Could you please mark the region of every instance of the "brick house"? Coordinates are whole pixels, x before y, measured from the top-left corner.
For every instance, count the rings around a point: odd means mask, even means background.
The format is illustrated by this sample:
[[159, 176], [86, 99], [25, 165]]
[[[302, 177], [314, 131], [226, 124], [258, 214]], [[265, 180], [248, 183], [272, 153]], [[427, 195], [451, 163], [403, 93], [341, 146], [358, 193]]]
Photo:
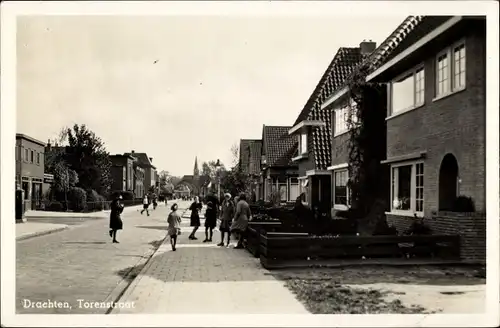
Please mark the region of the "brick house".
[[[423, 217], [434, 233], [462, 234], [462, 256], [468, 259], [485, 260], [485, 211], [486, 207], [485, 172], [485, 133], [486, 19], [482, 17], [460, 16], [422, 16], [415, 20], [411, 30], [385, 59], [383, 64], [366, 77], [368, 82], [387, 83], [388, 97], [387, 119], [387, 159], [383, 162], [390, 167], [391, 174], [390, 187], [390, 209], [387, 213], [388, 222], [393, 225], [401, 232], [409, 227], [414, 216]], [[475, 205], [475, 213], [454, 213], [454, 203], [458, 195], [471, 196]]]
[[260, 166], [262, 151], [262, 140], [241, 139], [239, 149], [239, 165], [243, 173], [247, 175], [251, 178], [252, 182], [250, 187], [252, 195], [255, 196], [255, 199], [260, 199], [260, 189], [262, 189], [258, 187], [258, 181], [260, 177]]
[[143, 182], [144, 192], [148, 194], [150, 187], [156, 187], [157, 176], [157, 172], [156, 168], [152, 163], [153, 158], [148, 156], [146, 153], [138, 153], [133, 150], [129, 153], [125, 153], [124, 156], [131, 156], [137, 159], [137, 166], [141, 167], [144, 171], [144, 177]]
[[139, 164], [137, 159], [135, 157], [135, 159], [133, 163], [133, 186], [134, 194], [136, 199], [141, 198], [143, 198], [146, 192], [145, 188], [144, 187], [145, 171], [143, 167]]
[[118, 154], [116, 155], [111, 155], [110, 157], [111, 163], [112, 161], [111, 174], [113, 179], [112, 190], [117, 191], [127, 191], [134, 192], [134, 163], [136, 159], [129, 155], [122, 155]]
[[310, 96], [289, 132], [298, 142], [298, 150], [292, 160], [298, 165], [298, 169], [301, 191], [306, 194], [306, 201], [312, 209], [316, 208], [323, 212], [329, 212], [332, 206], [332, 175], [328, 169], [331, 165], [331, 159], [332, 147], [330, 134], [331, 126], [331, 119], [329, 111], [322, 109], [320, 104], [342, 85], [353, 69], [363, 58], [362, 50], [374, 50], [375, 44], [371, 42], [363, 42], [360, 47], [351, 48], [343, 47], [339, 49]]
[[272, 193], [279, 190], [282, 202], [294, 201], [299, 196], [298, 165], [291, 160], [297, 151], [298, 143], [295, 137], [287, 134], [291, 127], [287, 126], [264, 126], [262, 134], [261, 161], [261, 166], [260, 179], [257, 186], [259, 196], [258, 200], [269, 200]]
[[42, 204], [42, 188], [44, 180], [45, 143], [24, 134], [16, 134], [16, 172], [15, 177], [16, 189], [20, 189], [24, 190], [25, 210], [35, 210], [40, 208]]

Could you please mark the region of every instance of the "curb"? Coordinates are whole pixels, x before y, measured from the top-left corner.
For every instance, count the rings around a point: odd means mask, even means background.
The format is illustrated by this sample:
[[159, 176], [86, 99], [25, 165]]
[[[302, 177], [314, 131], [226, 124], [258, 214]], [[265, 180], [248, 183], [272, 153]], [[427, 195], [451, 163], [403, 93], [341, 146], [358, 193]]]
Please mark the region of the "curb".
[[[153, 247], [148, 250], [141, 258], [127, 273], [124, 277], [107, 297], [104, 302], [107, 303], [118, 303], [119, 301], [127, 291], [131, 285], [138, 282], [140, 278], [139, 277], [146, 268], [147, 270], [147, 264], [168, 237], [166, 234], [157, 248]], [[143, 265], [141, 271], [137, 273], [133, 279], [128, 280], [135, 268], [139, 267], [139, 266]], [[114, 307], [112, 306], [106, 310], [105, 315], [113, 314]]]
[[38, 232], [37, 232], [30, 234], [24, 235], [17, 237], [16, 236], [16, 241], [18, 241], [30, 239], [36, 237], [47, 235], [65, 230], [69, 228], [69, 226], [65, 226], [65, 227], [56, 228], [56, 229]]

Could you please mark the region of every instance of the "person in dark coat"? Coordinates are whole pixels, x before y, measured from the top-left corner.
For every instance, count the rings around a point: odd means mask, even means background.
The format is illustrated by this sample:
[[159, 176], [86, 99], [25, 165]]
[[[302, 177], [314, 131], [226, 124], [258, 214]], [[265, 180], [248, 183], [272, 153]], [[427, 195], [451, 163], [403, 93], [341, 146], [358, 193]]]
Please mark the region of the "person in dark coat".
[[198, 197], [195, 197], [195, 200], [191, 205], [189, 209], [191, 210], [190, 223], [190, 227], [194, 227], [192, 232], [189, 237], [190, 240], [196, 240], [195, 234], [198, 229], [200, 225], [200, 221], [199, 212], [202, 208], [203, 206]]
[[123, 212], [124, 206], [121, 202], [122, 198], [121, 194], [118, 197], [113, 200], [111, 204], [110, 223], [109, 227], [110, 229], [109, 234], [113, 239], [112, 243], [119, 243], [116, 238], [117, 232], [117, 230], [122, 230], [123, 226], [123, 223], [121, 217], [121, 213]]
[[230, 197], [232, 197], [230, 193], [225, 193], [225, 199], [221, 206], [220, 217], [221, 221], [220, 226], [221, 237], [221, 241], [217, 246], [224, 246], [224, 241], [225, 233], [227, 233], [227, 245], [229, 248], [230, 240], [230, 229], [231, 225], [235, 212], [235, 205]]
[[217, 211], [216, 206], [213, 201], [208, 201], [207, 203], [207, 207], [205, 215], [205, 240], [202, 242], [212, 242], [213, 233], [213, 229], [216, 227], [217, 219]]

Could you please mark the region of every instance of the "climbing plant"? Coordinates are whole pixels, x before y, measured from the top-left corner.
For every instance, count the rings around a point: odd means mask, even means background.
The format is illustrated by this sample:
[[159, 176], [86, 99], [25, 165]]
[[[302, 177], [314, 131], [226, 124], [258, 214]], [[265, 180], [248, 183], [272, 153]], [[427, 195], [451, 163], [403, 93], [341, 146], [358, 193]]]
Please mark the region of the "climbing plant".
[[359, 68], [348, 81], [349, 113], [346, 121], [350, 132], [350, 136], [348, 141], [349, 159], [348, 169], [349, 173], [349, 180], [348, 185], [351, 191], [351, 209], [353, 216], [359, 219], [367, 218], [372, 228], [377, 224], [376, 219], [384, 216], [388, 188], [387, 184], [388, 176], [388, 168], [380, 162], [386, 157], [386, 124], [385, 120], [386, 114], [387, 96], [385, 84], [371, 83], [366, 82], [368, 67], [364, 66]]

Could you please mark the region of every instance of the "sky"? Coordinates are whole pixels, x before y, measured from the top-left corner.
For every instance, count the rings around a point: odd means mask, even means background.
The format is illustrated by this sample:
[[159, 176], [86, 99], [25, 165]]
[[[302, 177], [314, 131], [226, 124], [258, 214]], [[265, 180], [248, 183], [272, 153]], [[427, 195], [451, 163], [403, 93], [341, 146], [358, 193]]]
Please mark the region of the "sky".
[[260, 139], [263, 125], [291, 126], [306, 102], [339, 47], [356, 47], [364, 40], [372, 40], [380, 44], [403, 20], [404, 16], [355, 17], [301, 16], [154, 16], [24, 16], [17, 20], [17, 131], [45, 142], [57, 136], [61, 128], [75, 124], [85, 124], [102, 139], [111, 155], [134, 151], [147, 153], [157, 168], [178, 176], [192, 173], [196, 155], [200, 169], [202, 162], [219, 159], [228, 167], [232, 163], [230, 148], [241, 139]]

